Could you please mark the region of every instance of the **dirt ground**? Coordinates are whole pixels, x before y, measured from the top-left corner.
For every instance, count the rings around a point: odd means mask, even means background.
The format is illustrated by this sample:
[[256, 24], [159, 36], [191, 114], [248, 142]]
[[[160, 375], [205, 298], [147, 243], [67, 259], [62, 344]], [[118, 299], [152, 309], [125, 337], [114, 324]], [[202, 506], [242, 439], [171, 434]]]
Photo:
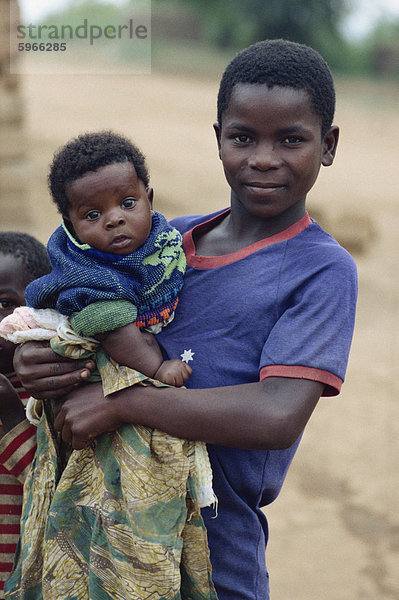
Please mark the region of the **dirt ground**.
[[[360, 285], [357, 323], [346, 383], [340, 396], [321, 400], [310, 422], [281, 494], [274, 504], [266, 508], [271, 532], [267, 554], [273, 600], [397, 600], [399, 596], [399, 521], [398, 500], [399, 478], [398, 464], [399, 426], [397, 365], [399, 360], [398, 331], [399, 306], [398, 247], [399, 204], [397, 200], [399, 186], [398, 111], [399, 89], [387, 85], [380, 90], [363, 83], [339, 82], [336, 124], [341, 125], [341, 137], [336, 162], [332, 168], [322, 170], [318, 183], [309, 196], [309, 204], [335, 234], [344, 227], [347, 241], [356, 240]], [[229, 200], [213, 134], [217, 80], [196, 80], [156, 73], [148, 76], [32, 75], [24, 77], [27, 127], [26, 147], [30, 162], [28, 174], [31, 226], [28, 230], [45, 242], [59, 220], [46, 191], [47, 167], [54, 149], [79, 132], [101, 128], [112, 128], [131, 136], [148, 156], [156, 207], [170, 217], [184, 213], [202, 213], [226, 206]], [[18, 229], [18, 223], [2, 223], [1, 228]]]

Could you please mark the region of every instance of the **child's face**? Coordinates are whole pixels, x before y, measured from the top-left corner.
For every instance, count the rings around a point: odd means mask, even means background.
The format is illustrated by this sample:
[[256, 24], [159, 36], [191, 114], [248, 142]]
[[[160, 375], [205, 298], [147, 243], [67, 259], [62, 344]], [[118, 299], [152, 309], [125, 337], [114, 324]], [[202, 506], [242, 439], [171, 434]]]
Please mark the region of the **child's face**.
[[[22, 265], [18, 259], [11, 255], [0, 253], [0, 321], [13, 312], [14, 309], [25, 304], [24, 292], [26, 287], [23, 276], [21, 276]], [[7, 341], [0, 337], [0, 373], [6, 374], [13, 372], [13, 366], [12, 362], [15, 349], [15, 345]]]
[[223, 163], [226, 178], [232, 190], [232, 204], [259, 218], [277, 217], [283, 213], [297, 210], [299, 204], [304, 204], [306, 195], [316, 181], [321, 164], [328, 166], [332, 164], [338, 139], [338, 128], [334, 127], [322, 139], [321, 132], [321, 117], [313, 112], [308, 94], [303, 90], [276, 86], [270, 89], [266, 84], [239, 84], [234, 88], [228, 107], [224, 113], [221, 128], [216, 123], [215, 128], [218, 140], [220, 157]]
[[101, 251], [113, 254], [126, 255], [138, 249], [146, 240], [151, 230], [152, 224], [152, 189], [146, 190], [144, 183], [138, 179], [134, 166], [129, 162], [111, 164], [103, 167], [94, 172], [88, 172], [69, 186], [66, 192], [71, 207], [68, 215], [75, 232], [81, 243], [86, 243]]

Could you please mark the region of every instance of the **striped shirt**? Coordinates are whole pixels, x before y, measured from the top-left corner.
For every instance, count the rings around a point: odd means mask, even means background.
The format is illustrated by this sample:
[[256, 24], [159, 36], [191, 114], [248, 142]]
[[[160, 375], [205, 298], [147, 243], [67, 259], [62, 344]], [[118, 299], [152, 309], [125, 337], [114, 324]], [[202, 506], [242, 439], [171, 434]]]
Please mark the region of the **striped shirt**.
[[[34, 456], [36, 448], [36, 428], [25, 419], [9, 432], [5, 433], [0, 421], [0, 599], [4, 598], [4, 584], [12, 568], [20, 531], [20, 519], [22, 503], [23, 484]], [[29, 396], [13, 373], [6, 376], [17, 392], [21, 400], [25, 405]]]

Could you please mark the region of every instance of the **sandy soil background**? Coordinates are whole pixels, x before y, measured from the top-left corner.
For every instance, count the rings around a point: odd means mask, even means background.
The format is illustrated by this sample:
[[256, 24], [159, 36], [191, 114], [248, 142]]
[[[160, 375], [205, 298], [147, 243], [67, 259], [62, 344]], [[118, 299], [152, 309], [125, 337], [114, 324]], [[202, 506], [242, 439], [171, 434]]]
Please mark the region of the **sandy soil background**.
[[[340, 397], [321, 400], [310, 422], [281, 494], [274, 504], [266, 508], [271, 534], [267, 555], [273, 600], [397, 600], [399, 596], [399, 565], [398, 454], [399, 437], [398, 384], [398, 349], [399, 285], [397, 264], [399, 212], [398, 193], [399, 185], [398, 114], [399, 88], [390, 85], [372, 86], [366, 83], [339, 82], [336, 124], [341, 125], [341, 136], [336, 162], [332, 168], [322, 170], [317, 184], [309, 196], [309, 205], [325, 227], [355, 248], [360, 280], [358, 315], [347, 380]], [[156, 207], [170, 217], [184, 213], [203, 213], [226, 206], [229, 200], [212, 130], [218, 81], [211, 78], [199, 80], [153, 72], [150, 76], [32, 75], [24, 77], [27, 131], [26, 146], [30, 164], [26, 175], [29, 185], [31, 232], [44, 242], [60, 221], [46, 190], [47, 167], [54, 149], [79, 132], [110, 127], [131, 136], [148, 156]], [[18, 223], [3, 223], [2, 228], [19, 229]]]

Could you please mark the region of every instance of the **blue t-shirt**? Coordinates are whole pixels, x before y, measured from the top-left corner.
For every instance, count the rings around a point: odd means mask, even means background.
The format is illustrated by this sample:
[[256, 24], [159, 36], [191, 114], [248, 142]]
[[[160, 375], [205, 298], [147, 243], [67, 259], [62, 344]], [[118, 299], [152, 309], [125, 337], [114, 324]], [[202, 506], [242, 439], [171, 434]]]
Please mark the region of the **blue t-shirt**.
[[[195, 255], [195, 232], [212, 226], [225, 216], [226, 210], [211, 215], [180, 217], [171, 222], [181, 232], [188, 265], [175, 319], [157, 338], [167, 357], [187, 359], [194, 372], [186, 384], [191, 388], [210, 388], [255, 382], [270, 376], [290, 377], [311, 379], [325, 384], [324, 395], [337, 395], [344, 379], [354, 325], [357, 282], [355, 263], [349, 254], [307, 215], [283, 232], [255, 243], [235, 253], [213, 257]], [[268, 596], [268, 575], [265, 563], [265, 552], [268, 535], [267, 521], [261, 509], [277, 497], [300, 440], [287, 450], [255, 451], [208, 445], [214, 476], [214, 489], [219, 501], [217, 518], [211, 508], [203, 509], [203, 515], [207, 526], [214, 580], [220, 600], [266, 600]]]

